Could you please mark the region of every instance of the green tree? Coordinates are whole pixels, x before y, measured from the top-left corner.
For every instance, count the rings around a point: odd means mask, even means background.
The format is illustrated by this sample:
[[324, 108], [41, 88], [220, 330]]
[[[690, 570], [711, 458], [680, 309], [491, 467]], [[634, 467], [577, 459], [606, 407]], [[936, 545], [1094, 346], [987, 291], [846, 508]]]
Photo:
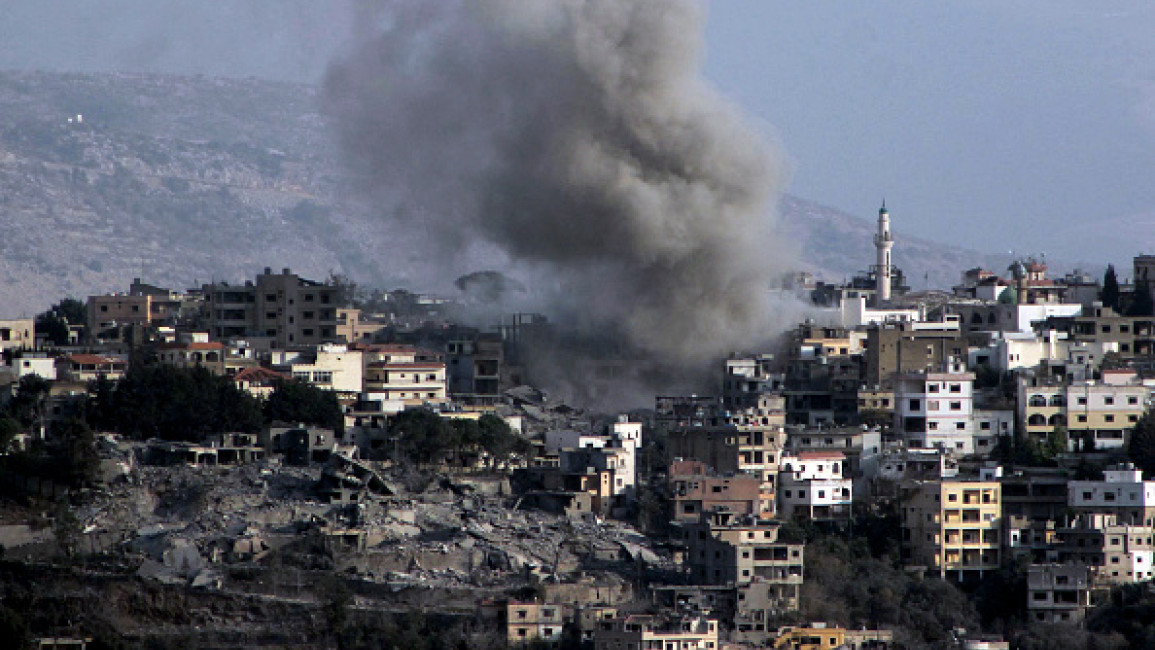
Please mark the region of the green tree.
[[1149, 281], [1145, 278], [1136, 281], [1132, 300], [1127, 311], [1127, 315], [1132, 316], [1150, 316], [1155, 314], [1155, 303], [1153, 303]]
[[301, 380], [280, 381], [265, 403], [264, 408], [264, 417], [267, 422], [279, 421], [289, 423], [299, 423], [330, 428], [338, 432], [343, 431], [343, 416], [340, 405], [334, 392], [322, 389]]
[[1148, 476], [1155, 476], [1155, 417], [1149, 411], [1139, 419], [1131, 433], [1127, 451], [1129, 459]]
[[1104, 306], [1110, 307], [1119, 312], [1120, 306], [1120, 291], [1118, 282], [1116, 272], [1112, 264], [1109, 264], [1105, 272], [1102, 288], [1100, 292], [1100, 299]]
[[87, 318], [87, 308], [82, 301], [70, 297], [62, 300], [51, 307], [47, 311], [37, 315], [35, 319], [35, 326], [37, 333], [45, 335], [49, 341], [58, 346], [67, 345], [69, 341], [69, 325], [85, 325]]
[[261, 428], [263, 420], [259, 401], [238, 387], [228, 378], [215, 375], [205, 368], [181, 368], [162, 364], [133, 366], [119, 382], [111, 395], [105, 395], [105, 399], [111, 399], [111, 405], [97, 399], [91, 406], [95, 413], [113, 413], [115, 429], [121, 433], [142, 439], [157, 437], [169, 440], [201, 441], [207, 434], [231, 431], [254, 432]]
[[43, 421], [44, 412], [51, 387], [51, 382], [37, 375], [30, 374], [21, 378], [19, 382], [15, 393], [8, 405], [8, 413], [14, 418], [26, 429], [39, 425]]
[[432, 410], [426, 408], [406, 409], [395, 416], [389, 423], [389, 434], [397, 437], [397, 448], [403, 458], [415, 463], [428, 463], [441, 458], [452, 449], [455, 436], [452, 426]]

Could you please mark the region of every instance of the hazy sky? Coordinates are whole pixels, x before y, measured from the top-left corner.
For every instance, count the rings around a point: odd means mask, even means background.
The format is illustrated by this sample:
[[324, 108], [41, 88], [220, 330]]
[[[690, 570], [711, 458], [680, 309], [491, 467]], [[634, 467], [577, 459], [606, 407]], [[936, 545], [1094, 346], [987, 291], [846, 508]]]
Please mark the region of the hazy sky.
[[[1098, 261], [1124, 262], [1137, 252], [1155, 252], [1155, 4], [1146, 0], [958, 0], [950, 1], [717, 0], [709, 3], [706, 74], [773, 133], [794, 163], [791, 193], [870, 218], [885, 195], [896, 231], [965, 244], [986, 251], [1015, 251]], [[272, 77], [293, 80], [317, 79], [354, 25], [352, 0], [7, 0], [0, 23], [0, 66], [102, 71], [114, 69]]]

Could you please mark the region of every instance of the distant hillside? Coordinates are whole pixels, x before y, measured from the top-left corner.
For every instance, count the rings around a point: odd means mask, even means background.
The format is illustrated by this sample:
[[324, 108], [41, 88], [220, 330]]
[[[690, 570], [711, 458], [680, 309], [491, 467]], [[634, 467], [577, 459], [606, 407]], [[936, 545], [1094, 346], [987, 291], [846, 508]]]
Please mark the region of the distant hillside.
[[[803, 265], [820, 279], [839, 281], [866, 270], [876, 261], [873, 238], [877, 228], [875, 212], [857, 216], [791, 196], [785, 196], [780, 207], [781, 219], [787, 229], [801, 244]], [[947, 288], [959, 282], [962, 271], [978, 266], [1003, 274], [1011, 261], [1009, 255], [984, 253], [905, 235], [902, 212], [891, 212], [891, 229], [895, 242], [892, 254], [893, 263], [904, 271], [909, 284], [916, 289], [927, 288]], [[1069, 265], [1061, 262], [1055, 267], [1066, 269]]]
[[[62, 297], [125, 289], [132, 278], [141, 275], [149, 282], [181, 288], [214, 279], [241, 280], [265, 267], [290, 267], [308, 277], [323, 279], [331, 271], [347, 273], [364, 284], [387, 283], [403, 265], [381, 254], [391, 236], [372, 206], [355, 199], [336, 160], [311, 87], [260, 81], [126, 75], [94, 75], [0, 72], [0, 283], [0, 316], [30, 315]], [[873, 222], [788, 196], [781, 207], [787, 230], [800, 243], [802, 264], [827, 280], [838, 280], [866, 267], [873, 261]], [[1007, 260], [903, 236], [902, 214], [894, 214], [895, 258], [915, 286], [950, 286], [964, 268], [982, 264], [1001, 271]]]

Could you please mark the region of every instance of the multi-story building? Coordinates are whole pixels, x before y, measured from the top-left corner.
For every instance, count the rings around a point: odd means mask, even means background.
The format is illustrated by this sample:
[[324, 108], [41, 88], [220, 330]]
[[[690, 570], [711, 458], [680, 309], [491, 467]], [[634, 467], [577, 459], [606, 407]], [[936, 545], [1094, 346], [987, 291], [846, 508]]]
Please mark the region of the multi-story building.
[[726, 359], [723, 386], [723, 405], [725, 409], [736, 410], [757, 407], [759, 396], [780, 391], [783, 386], [783, 375], [774, 370], [774, 357], [770, 353], [751, 356]]
[[799, 607], [800, 590], [803, 580], [803, 545], [778, 542], [778, 522], [753, 518], [727, 517], [715, 512], [712, 517], [704, 517], [698, 523], [676, 524], [672, 538], [684, 546], [683, 564], [687, 567], [690, 579], [698, 584], [724, 584], [742, 586], [758, 581], [771, 598], [771, 609], [776, 613], [795, 610]]
[[774, 512], [774, 503], [764, 504], [761, 498], [761, 478], [747, 474], [720, 475], [711, 471], [703, 462], [695, 460], [675, 460], [670, 466], [668, 474], [669, 486], [673, 501], [673, 521], [694, 523], [700, 520], [703, 513], [718, 511], [728, 512], [738, 516], [772, 516]]
[[958, 480], [914, 481], [902, 487], [902, 551], [904, 563], [910, 566], [921, 566], [942, 576], [954, 576], [962, 580], [998, 569], [1001, 563], [1001, 486], [994, 476], [987, 476], [985, 480]]
[[1070, 449], [1116, 449], [1124, 447], [1134, 426], [1146, 410], [1150, 389], [1140, 383], [1132, 372], [1117, 373], [1106, 371], [1101, 381], [1068, 382], [1063, 378], [1022, 377], [1019, 382], [1017, 406], [1020, 423], [1026, 433], [1037, 440], [1043, 440], [1058, 427], [1066, 428]]
[[286, 268], [278, 275], [266, 266], [264, 273], [257, 275], [255, 281], [248, 281], [242, 286], [231, 286], [225, 283], [206, 285], [203, 289], [210, 335], [218, 339], [264, 337], [269, 339], [273, 347], [284, 348], [338, 341], [337, 327], [338, 287], [301, 278]]
[[1121, 524], [1155, 526], [1155, 480], [1143, 480], [1142, 471], [1127, 463], [1104, 471], [1104, 480], [1071, 480], [1067, 486], [1067, 505], [1074, 514], [1106, 514], [1114, 516]]
[[363, 352], [343, 344], [324, 344], [301, 350], [273, 350], [269, 361], [272, 368], [289, 376], [296, 380], [312, 384], [320, 388], [333, 391], [341, 395], [352, 397], [365, 390], [363, 356]]
[[846, 520], [851, 516], [853, 490], [851, 478], [844, 476], [846, 461], [845, 455], [838, 451], [812, 451], [793, 454], [783, 454], [780, 461], [778, 496], [780, 516], [786, 519], [797, 518], [815, 520]]
[[410, 406], [445, 403], [448, 399], [446, 366], [437, 353], [411, 346], [390, 344], [351, 346], [351, 349], [363, 351], [364, 371], [364, 393], [373, 395], [375, 399], [389, 402], [394, 401]]
[[1079, 564], [1091, 567], [1092, 584], [1097, 587], [1107, 587], [1148, 581], [1155, 577], [1155, 546], [1152, 541], [1153, 529], [1151, 525], [1121, 523], [1115, 514], [1079, 514], [1069, 525], [1058, 530], [1057, 535], [1059, 540], [1058, 559], [1065, 564]]
[[942, 321], [903, 321], [882, 323], [869, 327], [865, 346], [864, 385], [890, 387], [894, 375], [918, 372], [934, 372], [942, 368], [950, 358], [960, 359], [965, 357], [967, 345], [957, 317], [949, 317]]
[[594, 650], [624, 650], [648, 648], [676, 648], [680, 650], [711, 650], [719, 648], [718, 622], [714, 619], [698, 616], [665, 616], [632, 614], [599, 621], [594, 637]]
[[734, 426], [691, 426], [676, 428], [669, 433], [667, 447], [672, 458], [693, 459], [701, 461], [718, 473], [725, 474], [745, 473], [758, 476], [762, 483], [762, 503], [775, 503], [776, 496], [779, 459], [786, 437], [785, 431], [742, 428]]
[[900, 375], [896, 380], [895, 395], [895, 429], [911, 448], [939, 448], [961, 455], [970, 455], [976, 452], [976, 437], [983, 437], [986, 441], [985, 448], [993, 448], [994, 432], [989, 432], [983, 436], [976, 436], [973, 419], [974, 407], [973, 391], [974, 373], [956, 371], [952, 372], [920, 372]]
[[1028, 598], [1027, 602], [1028, 616], [1032, 621], [1043, 623], [1078, 623], [1084, 619], [1087, 611], [1091, 606], [1092, 585], [1088, 566], [1080, 564], [1033, 564], [1028, 568], [1027, 579]]
[[507, 642], [511, 646], [543, 643], [551, 647], [557, 647], [562, 640], [565, 621], [565, 609], [563, 605], [554, 603], [520, 602], [511, 599], [506, 606]]

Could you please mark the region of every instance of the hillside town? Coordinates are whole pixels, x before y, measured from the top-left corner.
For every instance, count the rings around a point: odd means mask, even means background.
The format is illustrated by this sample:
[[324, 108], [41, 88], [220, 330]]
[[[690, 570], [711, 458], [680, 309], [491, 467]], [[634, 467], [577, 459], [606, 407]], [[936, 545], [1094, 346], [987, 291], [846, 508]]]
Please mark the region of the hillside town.
[[[1155, 423], [1148, 414], [1155, 382], [1151, 273], [1155, 256], [1136, 256], [1130, 282], [1076, 272], [1052, 279], [1043, 259], [1018, 259], [1007, 270], [968, 268], [950, 290], [912, 291], [894, 263], [889, 213], [879, 210], [873, 266], [843, 285], [791, 278], [810, 315], [771, 349], [742, 351], [716, 363], [712, 393], [652, 394], [653, 404], [609, 414], [596, 401], [568, 404], [535, 378], [541, 351], [561, 336], [543, 314], [507, 314], [496, 328], [473, 327], [454, 320], [461, 300], [392, 290], [367, 297], [342, 276], [320, 281], [269, 268], [244, 281], [175, 291], [134, 280], [125, 292], [65, 300], [35, 318], [0, 320], [4, 510], [0, 528], [6, 583], [2, 621], [42, 647], [97, 647], [111, 639], [157, 644], [177, 638], [211, 647], [360, 647], [351, 635], [369, 618], [419, 611], [439, 633], [452, 629], [467, 647], [656, 648], [737, 648], [1042, 647], [1048, 633], [1144, 644], [1144, 631], [1096, 624], [1096, 613], [1142, 597], [1155, 573]], [[141, 581], [180, 599], [232, 599], [233, 607], [206, 605], [167, 621], [163, 612], [106, 615], [57, 602], [19, 611], [21, 580], [49, 584], [63, 575], [99, 592], [117, 580]], [[594, 396], [611, 393], [646, 360], [607, 353], [572, 369]], [[302, 624], [238, 612], [237, 599], [283, 608]], [[948, 603], [959, 598], [958, 611], [912, 616], [916, 597]], [[426, 634], [415, 628], [390, 628], [393, 635]], [[849, 596], [851, 582], [870, 591]], [[995, 618], [975, 606], [1002, 608]]]

